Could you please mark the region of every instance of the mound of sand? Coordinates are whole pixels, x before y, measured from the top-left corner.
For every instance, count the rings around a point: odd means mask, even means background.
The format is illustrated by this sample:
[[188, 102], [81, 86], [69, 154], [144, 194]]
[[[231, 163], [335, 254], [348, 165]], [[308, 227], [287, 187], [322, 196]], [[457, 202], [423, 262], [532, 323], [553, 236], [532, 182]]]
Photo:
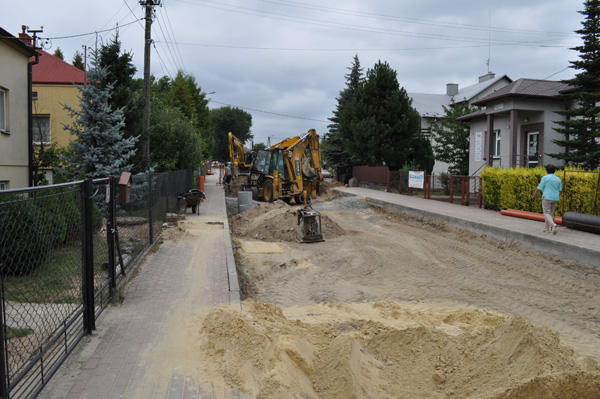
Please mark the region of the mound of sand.
[[[233, 217], [231, 229], [235, 236], [239, 238], [250, 238], [269, 241], [280, 241], [293, 242], [297, 241], [300, 234], [300, 230], [298, 223], [297, 211], [302, 208], [299, 206], [291, 206], [280, 200], [272, 203], [261, 203], [246, 211]], [[331, 239], [345, 234], [345, 230], [325, 215], [321, 215], [321, 228], [324, 239]]]
[[324, 304], [283, 309], [274, 305], [247, 300], [243, 302], [243, 311], [229, 307], [215, 308], [206, 315], [196, 337], [202, 344], [197, 355], [207, 360], [211, 376], [250, 395], [262, 398], [438, 398], [459, 397], [499, 399], [504, 398], [598, 398], [600, 394], [600, 376], [597, 365], [593, 360], [580, 356], [561, 344], [556, 334], [545, 328], [532, 325], [520, 316], [508, 316], [473, 308], [436, 307], [424, 304], [388, 302], [352, 304]]

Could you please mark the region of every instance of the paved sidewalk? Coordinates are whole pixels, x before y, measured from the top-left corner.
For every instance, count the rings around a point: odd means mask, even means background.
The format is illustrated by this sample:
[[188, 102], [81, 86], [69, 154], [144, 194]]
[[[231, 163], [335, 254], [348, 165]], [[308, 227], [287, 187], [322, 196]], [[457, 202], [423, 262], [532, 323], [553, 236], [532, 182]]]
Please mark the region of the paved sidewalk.
[[[229, 232], [223, 187], [217, 184], [217, 176], [207, 176], [205, 187], [206, 199], [200, 208], [200, 215], [193, 215], [188, 209], [184, 224], [187, 234], [178, 241], [161, 245], [160, 250], [150, 258], [127, 288], [122, 306], [108, 309], [98, 320], [98, 332], [84, 340], [70, 357], [80, 366], [64, 364], [45, 390], [40, 394], [40, 399], [127, 398], [170, 399], [249, 398], [235, 389], [217, 393], [211, 382], [202, 380], [202, 373], [190, 366], [189, 341], [187, 346], [185, 332], [190, 320], [212, 306], [223, 304], [241, 307], [238, 282]], [[518, 241], [531, 248], [560, 255], [600, 267], [600, 235], [561, 228], [557, 235], [542, 233], [543, 223], [505, 216], [493, 211], [361, 188], [335, 188], [340, 194], [365, 197], [368, 203], [400, 210], [414, 216], [446, 220], [449, 225], [508, 241]], [[55, 388], [62, 385], [62, 391]]]
[[544, 223], [535, 221], [503, 215], [499, 212], [479, 208], [426, 199], [420, 196], [412, 196], [402, 195], [365, 188], [351, 187], [339, 187], [334, 189], [340, 194], [364, 197], [369, 204], [381, 206], [400, 210], [413, 216], [444, 220], [451, 226], [471, 231], [477, 234], [484, 234], [507, 242], [516, 241], [527, 247], [535, 250], [565, 257], [595, 267], [600, 267], [600, 235], [562, 227], [558, 228], [556, 235], [543, 232]]
[[[82, 366], [71, 372], [76, 375], [67, 393], [62, 396], [69, 399], [98, 398], [139, 398], [174, 399], [227, 397], [236, 398], [246, 398], [235, 390], [228, 392], [216, 392], [210, 381], [202, 381], [198, 372], [190, 372], [193, 368], [187, 355], [188, 348], [183, 333], [191, 320], [210, 307], [222, 304], [241, 306], [238, 283], [229, 233], [223, 187], [217, 184], [217, 176], [207, 176], [205, 186], [206, 199], [200, 207], [200, 214], [191, 214], [191, 209], [187, 210], [182, 226], [187, 231], [184, 237], [173, 242], [165, 242], [155, 254], [150, 257], [139, 273], [129, 284], [124, 293], [125, 298], [121, 307], [109, 309], [110, 315], [100, 317], [97, 324], [109, 323], [106, 327], [98, 327], [103, 330], [92, 354], [80, 355]], [[59, 397], [41, 393], [42, 398]], [[80, 345], [89, 345], [84, 341]]]

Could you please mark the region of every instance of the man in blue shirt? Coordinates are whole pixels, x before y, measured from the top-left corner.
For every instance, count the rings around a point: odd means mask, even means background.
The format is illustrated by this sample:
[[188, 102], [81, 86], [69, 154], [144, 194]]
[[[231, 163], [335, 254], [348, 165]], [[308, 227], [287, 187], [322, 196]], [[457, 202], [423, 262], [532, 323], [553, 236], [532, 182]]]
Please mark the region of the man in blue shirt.
[[546, 167], [547, 175], [542, 178], [532, 198], [534, 200], [540, 192], [543, 192], [542, 199], [542, 206], [545, 219], [545, 225], [544, 232], [550, 232], [557, 234], [556, 225], [554, 221], [555, 210], [559, 200], [562, 189], [562, 182], [560, 178], [554, 175], [555, 169], [554, 165], [548, 164]]

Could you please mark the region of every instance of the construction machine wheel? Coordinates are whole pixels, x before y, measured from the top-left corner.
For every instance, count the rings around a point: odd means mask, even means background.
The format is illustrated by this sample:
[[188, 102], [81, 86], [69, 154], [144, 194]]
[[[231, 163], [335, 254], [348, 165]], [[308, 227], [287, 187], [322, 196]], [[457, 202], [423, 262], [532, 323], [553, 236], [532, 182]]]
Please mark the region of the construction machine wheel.
[[[302, 194], [294, 196], [294, 201], [295, 199], [296, 204], [300, 205], [304, 205], [304, 198]], [[310, 195], [308, 195], [307, 198], [307, 204], [310, 204]]]
[[263, 198], [265, 202], [272, 202], [274, 198], [273, 184], [273, 180], [271, 179], [266, 179], [264, 183], [263, 184]]
[[290, 204], [292, 199], [292, 197], [285, 197], [281, 198], [286, 204]]
[[257, 201], [259, 200], [259, 191], [258, 187], [254, 186], [251, 187], [252, 196], [252, 200]]

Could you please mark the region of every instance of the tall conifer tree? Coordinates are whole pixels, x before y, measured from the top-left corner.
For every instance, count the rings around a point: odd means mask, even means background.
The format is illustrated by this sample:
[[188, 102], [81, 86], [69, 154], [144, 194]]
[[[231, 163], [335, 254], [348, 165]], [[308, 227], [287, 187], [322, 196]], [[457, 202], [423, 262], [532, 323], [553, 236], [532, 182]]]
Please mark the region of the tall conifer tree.
[[124, 138], [122, 132], [125, 123], [122, 109], [114, 110], [110, 106], [112, 95], [113, 85], [106, 82], [107, 70], [98, 65], [96, 53], [93, 53], [92, 62], [92, 67], [87, 73], [88, 82], [83, 87], [77, 86], [80, 92], [80, 108], [76, 109], [68, 105], [64, 105], [70, 116], [76, 119], [72, 125], [64, 125], [65, 130], [69, 131], [76, 138], [70, 142], [71, 153], [63, 158], [72, 167], [66, 173], [72, 178], [77, 178], [83, 171], [87, 177], [94, 178], [105, 177], [109, 175], [118, 175], [122, 172], [131, 170], [130, 159], [135, 153], [135, 145], [138, 137]]
[[345, 184], [352, 175], [352, 167], [355, 161], [343, 142], [342, 137], [342, 130], [349, 128], [340, 122], [340, 115], [343, 111], [344, 107], [349, 103], [363, 78], [363, 71], [360, 65], [359, 56], [355, 54], [352, 66], [348, 68], [351, 72], [346, 75], [346, 86], [340, 93], [337, 99], [338, 103], [332, 117], [328, 118], [332, 123], [328, 127], [328, 132], [323, 139], [322, 152], [327, 166], [334, 168], [337, 172], [339, 180]]
[[554, 142], [565, 149], [565, 153], [548, 154], [556, 158], [564, 160], [568, 164], [578, 164], [588, 169], [593, 169], [600, 166], [600, 38], [600, 0], [587, 0], [584, 4], [584, 11], [579, 12], [586, 17], [582, 22], [583, 27], [575, 32], [582, 36], [583, 44], [572, 49], [580, 53], [580, 59], [576, 61], [571, 61], [571, 67], [579, 71], [573, 79], [563, 81], [575, 87], [562, 95], [567, 103], [574, 104], [571, 108], [557, 112], [567, 117], [565, 121], [556, 121], [561, 126], [555, 130], [564, 135], [564, 139], [554, 140]]

